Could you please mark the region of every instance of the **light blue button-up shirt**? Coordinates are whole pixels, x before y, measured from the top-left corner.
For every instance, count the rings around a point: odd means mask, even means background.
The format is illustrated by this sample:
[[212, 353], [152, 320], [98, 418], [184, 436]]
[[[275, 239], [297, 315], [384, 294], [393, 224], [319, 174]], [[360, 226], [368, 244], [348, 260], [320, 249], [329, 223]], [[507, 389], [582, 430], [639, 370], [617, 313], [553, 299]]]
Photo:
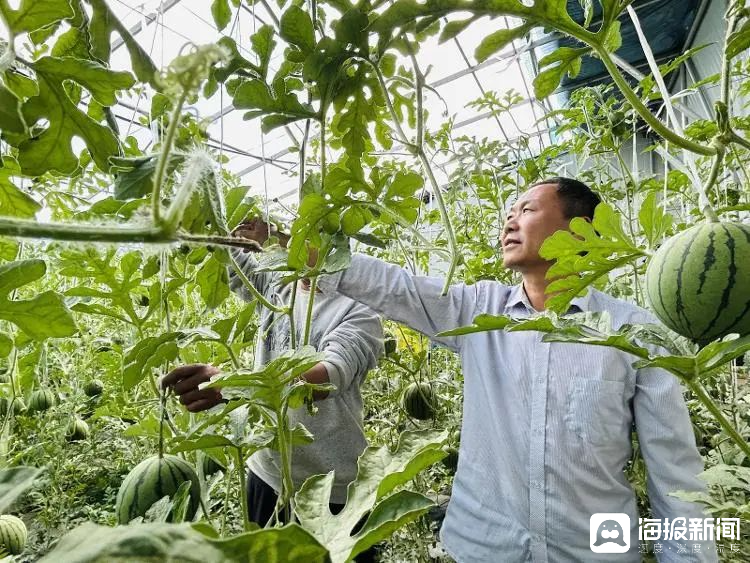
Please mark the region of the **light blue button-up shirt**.
[[[412, 327], [460, 355], [464, 374], [464, 405], [458, 468], [441, 536], [446, 551], [459, 562], [517, 562], [640, 561], [636, 497], [622, 469], [631, 457], [631, 429], [635, 426], [648, 472], [648, 490], [653, 514], [641, 517], [666, 518], [704, 518], [700, 506], [668, 496], [671, 491], [705, 489], [695, 475], [704, 470], [678, 380], [662, 369], [633, 369], [634, 357], [612, 348], [579, 344], [542, 342], [542, 333], [493, 331], [457, 337], [435, 337], [441, 332], [471, 323], [481, 313], [527, 317], [535, 314], [522, 288], [484, 280], [474, 285], [455, 285], [441, 297], [442, 279], [412, 275], [400, 267], [357, 254], [347, 270], [320, 279], [322, 291], [337, 291], [365, 304], [386, 317]], [[624, 513], [630, 517], [630, 551], [622, 554], [598, 554], [590, 550], [590, 519], [594, 513]], [[626, 323], [650, 323], [655, 321], [645, 310], [592, 289], [586, 296], [573, 300], [572, 308], [584, 311], [608, 311], [615, 329]], [[691, 542], [681, 549], [677, 541], [662, 541], [661, 562], [718, 561], [714, 541]]]

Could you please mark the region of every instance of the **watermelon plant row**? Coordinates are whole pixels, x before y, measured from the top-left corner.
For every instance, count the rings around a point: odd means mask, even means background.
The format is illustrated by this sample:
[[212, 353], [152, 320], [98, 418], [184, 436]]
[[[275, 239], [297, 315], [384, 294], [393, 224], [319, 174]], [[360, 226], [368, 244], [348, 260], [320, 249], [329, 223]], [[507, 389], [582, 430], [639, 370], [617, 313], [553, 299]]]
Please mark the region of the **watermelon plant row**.
[[[307, 344], [317, 276], [345, 268], [352, 239], [368, 252], [425, 272], [436, 256], [446, 265], [446, 283], [492, 278], [511, 283], [494, 240], [509, 198], [573, 157], [583, 179], [595, 181], [605, 199], [591, 223], [578, 220], [546, 241], [541, 253], [553, 261], [550, 309], [562, 313], [580, 291], [593, 284], [651, 307], [667, 327], [631, 326], [613, 332], [605, 317], [546, 317], [523, 321], [486, 315], [450, 334], [509, 329], [547, 332], [547, 339], [615, 347], [632, 354], [640, 367], [660, 366], [683, 380], [690, 394], [694, 426], [710, 468], [704, 478], [722, 488], [720, 501], [708, 495], [700, 499], [719, 517], [747, 503], [748, 414], [738, 361], [750, 350], [750, 242], [746, 120], [730, 94], [732, 84], [750, 93], [743, 53], [750, 47], [749, 16], [743, 2], [729, 2], [721, 72], [714, 78], [720, 93], [711, 118], [688, 124], [660, 119], [648, 108], [656, 98], [674, 115], [662, 75], [678, 71], [691, 52], [633, 85], [616, 64], [622, 19], [638, 19], [627, 0], [601, 0], [601, 21], [574, 22], [564, 0], [470, 2], [398, 0], [392, 3], [311, 2], [307, 9], [283, 0], [278, 23], [260, 26], [250, 37], [251, 61], [229, 36], [212, 45], [191, 46], [161, 71], [103, 0], [22, 0], [14, 6], [0, 0], [0, 18], [9, 39], [0, 45], [0, 129], [2, 133], [0, 180], [0, 364], [5, 371], [0, 386], [2, 483], [0, 513], [13, 506], [31, 528], [31, 553], [51, 561], [88, 561], [139, 556], [193, 560], [345, 561], [385, 540], [384, 555], [407, 561], [421, 559], [435, 541], [424, 514], [433, 506], [432, 493], [445, 493], [456, 465], [458, 413], [446, 407], [461, 403], [456, 360], [402, 327], [391, 326], [394, 343], [369, 383], [367, 426], [374, 444], [362, 456], [345, 512], [328, 513], [332, 475], [313, 477], [296, 491], [291, 478], [291, 448], [310, 437], [289, 425], [288, 410], [310, 404], [315, 387], [297, 377], [321, 359], [308, 345], [293, 349], [257, 370], [250, 370], [259, 306], [291, 316], [292, 309], [272, 305], [245, 280], [256, 301], [243, 305], [230, 297], [227, 269], [235, 266], [228, 248], [254, 245], [229, 235], [242, 220], [265, 210], [203, 145], [205, 133], [185, 108], [223, 88], [246, 119], [259, 119], [264, 133], [299, 121], [307, 133], [299, 145], [299, 193], [287, 252], [273, 246], [260, 257], [263, 269], [286, 272], [288, 283], [313, 279], [306, 326], [296, 327]], [[536, 98], [551, 96], [565, 75], [575, 76], [586, 56], [600, 60], [613, 84], [574, 91], [568, 107], [553, 113], [564, 140], [533, 155], [526, 139], [506, 143], [457, 137], [450, 122], [439, 131], [427, 130], [424, 103], [430, 92], [419, 48], [434, 35], [448, 42], [481, 19], [509, 17], [518, 24], [483, 37], [474, 55], [479, 63], [542, 27], [575, 40], [541, 59], [533, 85]], [[292, 507], [293, 524], [260, 530], [246, 519], [245, 459], [268, 446], [282, 453], [282, 502]], [[159, 388], [157, 378], [179, 362], [219, 364], [224, 374], [213, 383], [230, 402], [208, 416], [190, 416]], [[135, 94], [143, 87], [152, 93], [151, 117], [161, 133], [150, 153], [112, 127], [112, 112], [121, 93]], [[647, 130], [665, 162], [680, 162], [662, 176], [643, 177], [622, 156]], [[26, 542], [26, 523], [9, 514], [0, 517], [1, 548], [18, 555]], [[223, 30], [240, 7], [240, 0], [212, 0], [214, 23]], [[119, 36], [130, 55], [130, 70], [110, 69], [111, 36]], [[450, 153], [457, 163], [446, 190], [437, 180], [434, 156]], [[512, 112], [513, 100], [488, 93], [474, 103], [498, 115]], [[643, 503], [646, 477], [637, 455], [628, 468]], [[399, 144], [409, 159], [376, 158]], [[369, 513], [390, 518], [371, 518], [354, 536], [351, 531]], [[419, 193], [427, 187], [436, 201], [427, 207]], [[89, 521], [60, 539], [59, 530]], [[19, 465], [46, 467], [42, 476]], [[308, 249], [318, 249], [316, 262], [308, 264]], [[43, 207], [51, 220], [36, 219]], [[642, 345], [657, 344], [661, 356]], [[448, 454], [445, 468], [433, 465]]]

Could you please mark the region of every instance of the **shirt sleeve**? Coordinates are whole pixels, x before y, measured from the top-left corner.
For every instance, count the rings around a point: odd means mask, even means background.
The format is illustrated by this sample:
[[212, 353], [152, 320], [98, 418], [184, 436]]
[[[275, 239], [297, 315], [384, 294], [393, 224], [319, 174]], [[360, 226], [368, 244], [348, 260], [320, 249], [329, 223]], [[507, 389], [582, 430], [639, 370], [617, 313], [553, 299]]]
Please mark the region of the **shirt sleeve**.
[[[663, 523], [667, 517], [670, 523], [676, 518], [683, 518], [686, 529], [692, 517], [702, 519], [707, 516], [699, 504], [683, 501], [669, 494], [676, 491], [705, 491], [707, 486], [696, 476], [704, 470], [704, 464], [696, 446], [691, 422], [678, 379], [665, 370], [657, 368], [646, 368], [637, 371], [634, 401], [634, 414], [638, 438], [647, 469], [647, 486], [653, 517]], [[660, 562], [710, 562], [719, 561], [714, 541], [659, 540], [665, 546], [658, 558]], [[699, 553], [693, 553], [692, 544], [701, 544]], [[679, 553], [679, 544], [687, 548], [687, 553]]]
[[440, 278], [413, 275], [400, 267], [365, 255], [355, 254], [346, 270], [327, 276], [320, 276], [319, 287], [324, 291], [336, 291], [367, 306], [387, 318], [404, 324], [424, 334], [437, 343], [456, 351], [460, 350], [461, 337], [435, 337], [438, 333], [462, 326], [471, 324], [479, 306], [479, 285], [467, 286], [463, 284], [451, 286], [446, 295], [441, 295], [444, 280]]
[[329, 395], [334, 395], [339, 392], [346, 389], [354, 383], [361, 384], [369, 370], [375, 367], [384, 350], [382, 325], [380, 319], [374, 311], [359, 303], [352, 303], [351, 307], [340, 323], [332, 330], [323, 335], [318, 349], [325, 354], [325, 359], [322, 363], [326, 366], [330, 382], [337, 388]]
[[[275, 281], [273, 272], [255, 272], [259, 264], [252, 254], [248, 252], [244, 252], [238, 248], [232, 248], [230, 251], [232, 256], [243, 273], [253, 285], [258, 292], [264, 296], [268, 296], [271, 288]], [[230, 289], [247, 301], [254, 299], [232, 264], [229, 268], [229, 281]]]

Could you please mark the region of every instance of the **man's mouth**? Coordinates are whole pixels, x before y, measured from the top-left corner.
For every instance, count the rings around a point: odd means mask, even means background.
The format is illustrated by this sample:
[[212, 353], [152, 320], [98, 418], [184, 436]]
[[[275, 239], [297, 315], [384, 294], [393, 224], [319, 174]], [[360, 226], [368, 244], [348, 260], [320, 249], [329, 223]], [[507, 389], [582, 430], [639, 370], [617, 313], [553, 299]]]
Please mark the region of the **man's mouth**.
[[514, 240], [510, 239], [512, 240], [506, 240], [503, 244], [503, 249], [510, 249], [515, 247], [521, 244], [520, 241]]

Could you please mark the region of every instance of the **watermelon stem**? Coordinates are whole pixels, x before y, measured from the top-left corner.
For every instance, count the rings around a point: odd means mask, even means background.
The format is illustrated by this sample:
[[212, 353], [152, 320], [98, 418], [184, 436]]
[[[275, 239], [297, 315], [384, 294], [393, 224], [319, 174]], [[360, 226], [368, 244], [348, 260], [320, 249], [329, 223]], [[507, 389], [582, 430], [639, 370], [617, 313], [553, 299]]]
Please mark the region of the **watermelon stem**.
[[697, 378], [686, 382], [691, 391], [695, 394], [699, 401], [710, 411], [722, 428], [733, 442], [741, 449], [748, 459], [750, 459], [750, 446], [739, 433], [724, 415], [721, 410], [714, 401], [708, 394], [702, 383]]

